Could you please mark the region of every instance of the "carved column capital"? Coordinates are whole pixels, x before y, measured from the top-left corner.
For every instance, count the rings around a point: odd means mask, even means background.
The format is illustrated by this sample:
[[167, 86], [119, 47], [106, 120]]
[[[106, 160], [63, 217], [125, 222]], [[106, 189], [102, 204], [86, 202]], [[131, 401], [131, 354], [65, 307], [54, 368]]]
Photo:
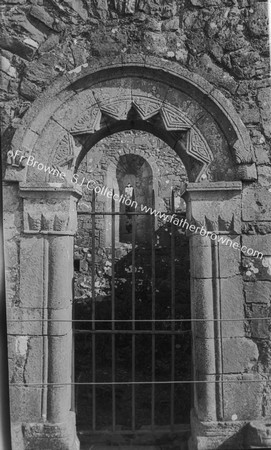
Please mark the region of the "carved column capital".
[[77, 229], [76, 208], [76, 202], [80, 199], [81, 195], [80, 191], [73, 186], [63, 187], [56, 186], [56, 183], [46, 183], [38, 186], [20, 183], [20, 195], [23, 200], [23, 227], [24, 233], [29, 234], [69, 235], [74, 235]]
[[232, 182], [215, 182], [189, 183], [183, 196], [187, 204], [187, 217], [190, 223], [204, 227], [209, 231], [213, 231], [225, 234], [241, 234], [241, 199], [242, 183], [237, 180]]

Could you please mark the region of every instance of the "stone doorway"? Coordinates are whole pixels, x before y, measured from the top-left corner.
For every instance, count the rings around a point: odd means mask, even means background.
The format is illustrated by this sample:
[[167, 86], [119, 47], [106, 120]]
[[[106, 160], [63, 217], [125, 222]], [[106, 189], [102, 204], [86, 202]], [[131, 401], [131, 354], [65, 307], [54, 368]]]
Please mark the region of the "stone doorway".
[[[9, 312], [12, 361], [28, 358], [27, 381], [15, 370], [10, 388], [16, 447], [21, 448], [24, 444], [31, 450], [44, 447], [74, 450], [78, 445], [74, 412], [71, 407], [72, 381], [72, 313], [73, 239], [77, 229], [76, 203], [82, 194], [74, 178], [82, 161], [91, 148], [102, 139], [115, 133], [135, 129], [149, 132], [166, 142], [184, 162], [189, 182], [186, 192], [187, 220], [193, 227], [205, 226], [207, 230], [225, 236], [232, 235], [238, 244], [243, 237], [241, 212], [243, 181], [250, 182], [256, 178], [253, 150], [247, 131], [228, 100], [200, 77], [170, 62], [146, 57], [144, 61], [132, 55], [123, 56], [113, 61], [107, 60], [97, 66], [84, 66], [66, 74], [41, 96], [25, 116], [12, 141], [5, 178], [6, 197], [13, 199], [6, 207], [13, 220], [9, 233], [9, 248], [19, 247], [20, 257], [17, 270], [9, 266], [12, 282], [20, 287], [9, 300]], [[229, 247], [217, 245], [190, 230], [191, 304], [193, 347], [193, 408], [191, 414], [191, 450], [219, 445], [242, 429], [244, 422], [261, 416], [261, 407], [248, 406], [245, 411], [240, 408], [239, 396], [247, 400], [247, 384], [240, 375], [246, 368], [247, 361], [257, 358], [256, 344], [244, 335], [243, 284], [240, 273], [241, 255]], [[250, 371], [250, 390], [257, 399], [262, 397], [255, 392], [263, 388], [263, 384], [256, 380], [254, 371]], [[237, 358], [238, 364], [233, 363], [230, 356], [232, 349], [237, 353], [246, 346], [245, 359]], [[233, 317], [239, 319], [231, 327], [217, 326], [220, 321], [229, 321]], [[235, 296], [229, 297], [227, 293], [232, 288]], [[31, 255], [31, 264], [26, 263]]]

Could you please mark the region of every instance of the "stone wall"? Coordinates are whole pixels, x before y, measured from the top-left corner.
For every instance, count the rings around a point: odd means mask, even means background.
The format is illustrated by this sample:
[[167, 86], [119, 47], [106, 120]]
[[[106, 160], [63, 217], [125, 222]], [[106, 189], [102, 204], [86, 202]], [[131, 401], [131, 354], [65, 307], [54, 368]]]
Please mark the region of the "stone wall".
[[[269, 53], [267, 39], [267, 1], [245, 0], [149, 0], [145, 1], [103, 0], [90, 1], [80, 0], [64, 0], [60, 2], [53, 0], [4, 0], [2, 7], [3, 17], [2, 23], [3, 29], [0, 43], [2, 48], [1, 83], [1, 102], [3, 110], [3, 129], [16, 127], [31, 103], [59, 74], [101, 57], [123, 54], [153, 55], [176, 61], [193, 71], [200, 74], [217, 87], [227, 96], [231, 98], [245, 123], [250, 128], [257, 153], [257, 160], [260, 165], [269, 163], [268, 142], [271, 133], [267, 98], [269, 94], [267, 77], [269, 73]], [[266, 173], [261, 172], [263, 179]]]

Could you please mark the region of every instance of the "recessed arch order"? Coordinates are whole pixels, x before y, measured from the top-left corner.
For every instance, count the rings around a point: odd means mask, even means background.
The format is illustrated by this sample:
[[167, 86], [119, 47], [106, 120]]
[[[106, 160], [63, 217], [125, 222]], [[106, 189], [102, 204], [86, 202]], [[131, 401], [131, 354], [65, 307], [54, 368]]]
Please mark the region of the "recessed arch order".
[[[196, 182], [205, 179], [212, 181], [227, 181], [247, 179], [254, 161], [253, 149], [246, 129], [230, 102], [217, 90], [204, 79], [172, 62], [151, 57], [142, 58], [129, 56], [103, 60], [94, 64], [85, 64], [63, 75], [33, 103], [14, 136], [11, 149], [14, 155], [16, 150], [20, 150], [24, 156], [31, 155], [39, 163], [58, 168], [65, 173], [72, 173], [92, 146], [105, 136], [127, 129], [139, 129], [149, 131], [167, 142], [180, 156], [186, 168], [190, 182]], [[38, 182], [55, 181], [54, 176], [31, 165], [26, 165], [18, 171], [14, 165], [8, 166], [6, 178], [26, 182]]]

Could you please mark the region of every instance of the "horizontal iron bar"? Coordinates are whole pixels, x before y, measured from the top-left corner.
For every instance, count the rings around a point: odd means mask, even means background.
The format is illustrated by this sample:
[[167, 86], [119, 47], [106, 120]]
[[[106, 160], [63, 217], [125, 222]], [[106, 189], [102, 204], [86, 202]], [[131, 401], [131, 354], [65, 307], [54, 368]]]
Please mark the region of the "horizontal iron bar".
[[[92, 436], [104, 434], [108, 437], [112, 434], [130, 435], [135, 434], [131, 430], [127, 430], [117, 429], [113, 432], [113, 431], [109, 429], [103, 430], [97, 430], [93, 431], [88, 429], [83, 431], [82, 429], [76, 432], [81, 436]], [[154, 435], [152, 434], [162, 435], [173, 430], [169, 427], [158, 428], [160, 427], [156, 426], [152, 429], [143, 428], [135, 430], [137, 434], [143, 434], [150, 435], [148, 434]], [[190, 432], [191, 428], [189, 424], [174, 424], [174, 434], [180, 434]]]
[[[80, 211], [82, 212], [77, 212], [78, 215], [89, 215], [93, 216], [100, 215], [119, 216], [125, 216], [129, 215], [136, 216], [138, 215], [151, 216], [152, 214], [148, 212], [110, 212], [94, 211], [96, 212]], [[162, 214], [170, 215], [170, 213], [162, 213], [162, 212], [158, 214], [164, 215]]]
[[[129, 212], [122, 212], [114, 211], [116, 212], [102, 211], [77, 211], [77, 215], [80, 216], [152, 216], [157, 217], [162, 219], [166, 216], [170, 217], [173, 214], [169, 212], [156, 211], [156, 215], [155, 213], [153, 214], [149, 212], [137, 212], [133, 211]], [[173, 215], [176, 216], [176, 220], [178, 217], [183, 215], [177, 213]]]
[[152, 334], [168, 335], [172, 335], [172, 334], [176, 335], [186, 333], [191, 333], [191, 330], [179, 330], [174, 331], [168, 330], [76, 330], [75, 328], [74, 333], [77, 334], [128, 334], [147, 334], [154, 335]]
[[[228, 318], [222, 319], [203, 319], [199, 318], [195, 319], [158, 319], [154, 320], [150, 319], [135, 319], [134, 321], [130, 319], [124, 320], [117, 320], [107, 319], [95, 320], [96, 323], [109, 323], [113, 322], [118, 323], [140, 322], [144, 323], [149, 322], [149, 323], [153, 322], [157, 323], [168, 322], [229, 322], [227, 321], [234, 322], [239, 322], [255, 320], [271, 320], [271, 317], [246, 317], [238, 319], [232, 318], [226, 319]], [[90, 323], [94, 321], [90, 319], [73, 319], [69, 320], [65, 319], [7, 319], [7, 322], [44, 322], [42, 321], [52, 322], [84, 323]]]
[[[26, 387], [37, 386], [43, 387], [44, 386], [74, 386], [72, 385], [81, 386], [88, 386], [97, 385], [101, 386], [124, 385], [133, 385], [131, 384], [140, 385], [151, 385], [156, 384], [154, 385], [175, 384], [202, 384], [221, 383], [225, 384], [240, 383], [262, 383], [268, 381], [267, 377], [261, 380], [257, 379], [249, 380], [250, 379], [235, 380], [231, 379], [231, 380], [190, 380], [158, 381], [144, 381], [135, 382], [137, 381], [117, 382], [118, 381], [112, 382], [82, 382], [60, 383], [40, 383], [42, 382], [36, 383], [10, 383], [10, 387], [18, 387], [20, 386], [26, 388]], [[216, 376], [215, 374], [212, 376]]]

